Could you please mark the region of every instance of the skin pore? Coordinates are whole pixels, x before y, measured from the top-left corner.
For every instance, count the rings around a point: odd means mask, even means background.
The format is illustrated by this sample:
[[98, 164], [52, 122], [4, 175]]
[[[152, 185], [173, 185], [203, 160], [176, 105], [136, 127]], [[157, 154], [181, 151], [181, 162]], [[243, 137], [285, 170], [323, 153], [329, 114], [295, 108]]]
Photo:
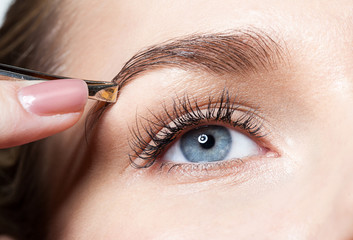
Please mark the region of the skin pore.
[[[195, 67], [164, 66], [146, 71], [132, 79], [123, 86], [117, 103], [107, 110], [96, 126], [96, 131], [88, 132], [88, 144], [84, 143], [85, 119], [73, 128], [46, 140], [42, 148], [42, 159], [50, 159], [50, 180], [53, 184], [53, 199], [58, 198], [49, 233], [51, 239], [349, 239], [353, 237], [353, 182], [351, 154], [353, 143], [349, 138], [352, 131], [353, 113], [352, 108], [353, 54], [351, 45], [353, 38], [351, 2], [342, 0], [339, 4], [332, 4], [328, 1], [250, 1], [243, 2], [226, 0], [221, 1], [119, 1], [107, 0], [97, 5], [95, 0], [63, 1], [60, 13], [65, 21], [57, 42], [61, 55], [55, 56], [61, 63], [58, 74], [89, 79], [111, 80], [131, 57], [142, 49], [174, 39], [184, 39], [193, 34], [213, 34], [238, 30], [255, 29], [267, 34], [283, 51], [282, 57], [274, 59], [271, 66], [241, 73], [217, 73]], [[138, 169], [131, 167], [130, 156], [133, 152], [130, 145], [134, 131], [140, 130], [142, 136], [147, 142], [151, 140], [142, 125], [154, 120], [154, 115], [167, 119], [166, 112], [173, 113], [173, 103], [187, 95], [203, 108], [212, 96], [217, 100], [226, 89], [242, 108], [254, 110], [261, 121], [264, 137], [258, 138], [237, 127], [213, 122], [247, 134], [255, 143], [266, 148], [270, 154], [257, 155], [232, 163], [206, 169], [189, 167], [162, 168], [158, 159], [150, 168]], [[58, 197], [55, 190], [64, 188]], [[85, 115], [94, 104], [90, 102]], [[241, 108], [233, 118], [242, 113]]]

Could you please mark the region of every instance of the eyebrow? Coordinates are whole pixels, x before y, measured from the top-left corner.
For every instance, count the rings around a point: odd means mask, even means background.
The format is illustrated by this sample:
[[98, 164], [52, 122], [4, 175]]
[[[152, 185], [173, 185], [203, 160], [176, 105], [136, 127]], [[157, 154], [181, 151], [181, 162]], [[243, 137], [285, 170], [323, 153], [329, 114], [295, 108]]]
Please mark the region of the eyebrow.
[[196, 34], [173, 40], [149, 47], [133, 56], [123, 67], [120, 72], [116, 75], [112, 81], [119, 84], [119, 89], [129, 81], [135, 78], [145, 72], [161, 68], [172, 67], [195, 71], [198, 70], [212, 72], [218, 74], [246, 74], [250, 72], [257, 72], [264, 70], [276, 69], [280, 63], [284, 62], [286, 54], [285, 47], [266, 33], [258, 29], [250, 30], [235, 30], [228, 32], [204, 34]]
[[[278, 65], [286, 61], [286, 56], [290, 56], [282, 41], [276, 41], [265, 32], [259, 29], [251, 29], [243, 30], [235, 30], [226, 32], [203, 34], [195, 34], [161, 43], [147, 48], [134, 55], [123, 67], [117, 75], [111, 81], [118, 84], [118, 92], [127, 83], [145, 72], [168, 67], [175, 67], [187, 70], [195, 71], [199, 70], [219, 74], [241, 74], [245, 75], [250, 72], [268, 71], [272, 69], [277, 69]], [[86, 142], [88, 134], [87, 130], [92, 129], [104, 113], [113, 104], [105, 103], [98, 103], [91, 108], [86, 119]]]

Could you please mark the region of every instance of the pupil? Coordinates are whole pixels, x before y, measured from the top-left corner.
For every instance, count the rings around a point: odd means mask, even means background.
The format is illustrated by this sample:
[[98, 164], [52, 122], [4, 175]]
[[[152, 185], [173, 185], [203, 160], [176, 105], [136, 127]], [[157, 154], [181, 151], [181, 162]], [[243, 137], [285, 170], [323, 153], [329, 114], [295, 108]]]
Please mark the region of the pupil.
[[199, 134], [198, 141], [202, 148], [208, 149], [212, 148], [215, 144], [215, 140], [213, 136], [211, 135], [201, 134], [200, 136]]

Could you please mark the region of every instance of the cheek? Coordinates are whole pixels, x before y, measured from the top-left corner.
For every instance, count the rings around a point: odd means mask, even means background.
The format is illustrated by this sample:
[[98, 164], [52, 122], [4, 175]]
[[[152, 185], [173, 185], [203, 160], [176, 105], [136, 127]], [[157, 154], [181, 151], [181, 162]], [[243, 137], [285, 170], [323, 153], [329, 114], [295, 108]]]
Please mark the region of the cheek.
[[[270, 185], [258, 190], [258, 183], [251, 183], [240, 186], [228, 185], [185, 185], [165, 186], [143, 176], [136, 176], [132, 178], [124, 174], [116, 174], [112, 170], [103, 172], [93, 171], [84, 178], [64, 205], [52, 226], [52, 232], [60, 239], [89, 239], [93, 238], [118, 239], [164, 239], [168, 236], [172, 239], [232, 239], [236, 237], [240, 239], [253, 239], [253, 236], [262, 235], [269, 235], [277, 239], [285, 239], [288, 234], [299, 237], [303, 234], [302, 228], [310, 228], [309, 222], [303, 221], [309, 215], [316, 216], [320, 209], [313, 202], [320, 202], [321, 194], [316, 198], [307, 198], [303, 188], [293, 183], [288, 183], [274, 191]], [[312, 190], [311, 185], [308, 190]]]

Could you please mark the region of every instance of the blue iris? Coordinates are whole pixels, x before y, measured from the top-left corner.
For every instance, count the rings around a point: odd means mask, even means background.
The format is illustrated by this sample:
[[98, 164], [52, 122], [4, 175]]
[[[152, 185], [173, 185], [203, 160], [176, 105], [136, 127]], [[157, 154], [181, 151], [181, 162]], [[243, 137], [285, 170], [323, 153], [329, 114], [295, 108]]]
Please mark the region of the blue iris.
[[207, 126], [203, 126], [192, 130], [183, 135], [180, 140], [180, 148], [184, 156], [188, 161], [193, 162], [211, 162], [224, 160], [230, 151], [232, 144], [232, 138], [230, 132], [227, 128], [221, 126], [213, 125], [209, 125]]

